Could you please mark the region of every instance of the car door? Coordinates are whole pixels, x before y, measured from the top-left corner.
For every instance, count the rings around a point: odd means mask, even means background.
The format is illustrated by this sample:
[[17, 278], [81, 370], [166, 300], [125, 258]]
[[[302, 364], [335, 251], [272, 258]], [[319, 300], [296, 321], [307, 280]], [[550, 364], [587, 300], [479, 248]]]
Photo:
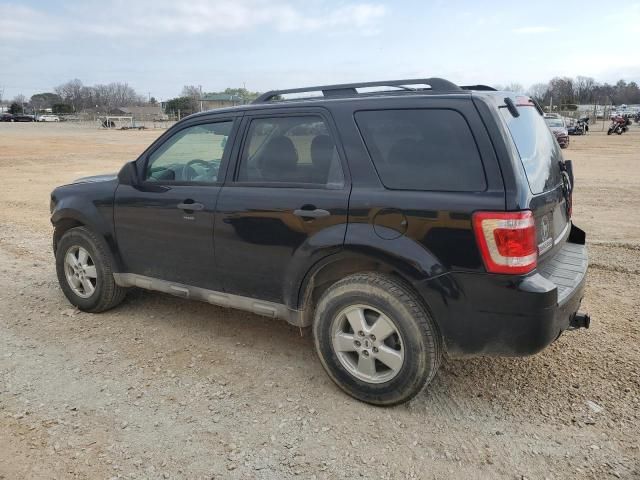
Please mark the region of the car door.
[[171, 131], [157, 142], [137, 161], [140, 180], [134, 185], [118, 185], [115, 196], [114, 220], [118, 247], [126, 272], [214, 290], [223, 290], [215, 270], [213, 233], [216, 205], [238, 121], [233, 116], [188, 122]]
[[224, 281], [225, 291], [233, 294], [282, 303], [287, 281], [295, 278], [294, 272], [304, 269], [318, 259], [341, 248], [346, 233], [349, 187], [343, 155], [337, 147], [335, 131], [329, 117], [320, 109], [283, 114], [278, 110], [245, 116], [241, 129], [245, 132], [234, 167], [228, 170], [228, 179], [219, 196], [216, 220], [216, 263]]

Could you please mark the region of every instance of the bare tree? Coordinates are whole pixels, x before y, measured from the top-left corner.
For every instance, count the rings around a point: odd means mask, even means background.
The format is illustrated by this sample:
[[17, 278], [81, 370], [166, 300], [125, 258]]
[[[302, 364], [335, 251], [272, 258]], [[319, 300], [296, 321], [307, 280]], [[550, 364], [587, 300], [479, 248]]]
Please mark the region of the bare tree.
[[185, 85], [182, 90], [182, 92], [181, 96], [186, 97], [190, 97], [198, 101], [200, 100], [202, 95], [201, 88], [200, 86], [190, 85]]
[[511, 82], [504, 85], [501, 89], [501, 90], [518, 93], [521, 93], [525, 91], [525, 90], [522, 84], [515, 82]]
[[573, 82], [574, 88], [574, 92], [576, 99], [578, 103], [593, 103], [593, 93], [594, 87], [596, 83], [594, 79], [590, 77], [581, 76], [577, 76]]
[[202, 97], [202, 92], [200, 86], [189, 85], [185, 85], [182, 90], [181, 97], [186, 97], [190, 99], [190, 111], [200, 111], [200, 101]]
[[548, 90], [548, 84], [542, 83], [538, 83], [531, 85], [527, 93], [530, 97], [534, 98], [537, 102], [542, 103], [545, 101]]
[[566, 77], [554, 77], [549, 83], [549, 95], [551, 96], [554, 105], [566, 105], [575, 103], [573, 79]]
[[59, 86], [55, 90], [65, 103], [71, 104], [74, 110], [80, 110], [84, 108], [91, 108], [96, 107], [102, 109], [110, 110], [117, 107], [123, 107], [140, 104], [144, 103], [144, 98], [126, 83], [118, 82], [114, 82], [107, 84], [100, 84], [93, 86], [84, 86], [80, 80], [75, 79]]
[[54, 90], [64, 101], [72, 106], [75, 111], [81, 109], [85, 106], [83, 103], [83, 83], [78, 79], [73, 79], [55, 88]]

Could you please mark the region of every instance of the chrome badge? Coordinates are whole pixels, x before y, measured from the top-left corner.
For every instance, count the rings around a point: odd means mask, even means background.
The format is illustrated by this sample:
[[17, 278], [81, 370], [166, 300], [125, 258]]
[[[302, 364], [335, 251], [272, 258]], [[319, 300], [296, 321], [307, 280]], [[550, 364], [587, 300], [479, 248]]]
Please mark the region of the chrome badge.
[[541, 255], [550, 249], [553, 245], [553, 239], [551, 233], [551, 229], [548, 216], [546, 215], [542, 217], [540, 227], [540, 242], [538, 245], [538, 254]]

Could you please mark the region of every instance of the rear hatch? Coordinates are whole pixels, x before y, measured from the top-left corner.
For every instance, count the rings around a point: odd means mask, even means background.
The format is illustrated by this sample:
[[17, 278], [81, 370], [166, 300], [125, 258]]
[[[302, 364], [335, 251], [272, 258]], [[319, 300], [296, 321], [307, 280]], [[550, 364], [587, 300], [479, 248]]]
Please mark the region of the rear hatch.
[[543, 269], [546, 262], [552, 258], [563, 248], [570, 231], [569, 195], [563, 185], [563, 175], [561, 169], [563, 159], [560, 147], [545, 122], [542, 114], [528, 97], [512, 97], [510, 108], [499, 108], [501, 116], [510, 134], [523, 166], [531, 194], [528, 207], [533, 213], [535, 221], [538, 247], [538, 268]]

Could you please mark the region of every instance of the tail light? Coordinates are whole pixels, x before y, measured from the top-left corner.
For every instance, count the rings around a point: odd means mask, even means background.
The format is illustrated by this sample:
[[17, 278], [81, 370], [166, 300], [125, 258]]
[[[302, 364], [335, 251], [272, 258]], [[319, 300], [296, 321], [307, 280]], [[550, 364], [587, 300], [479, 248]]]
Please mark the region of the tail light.
[[473, 226], [481, 254], [487, 271], [493, 273], [519, 274], [528, 273], [536, 267], [537, 261], [536, 229], [532, 211], [521, 211], [519, 212], [476, 212], [473, 216]]

